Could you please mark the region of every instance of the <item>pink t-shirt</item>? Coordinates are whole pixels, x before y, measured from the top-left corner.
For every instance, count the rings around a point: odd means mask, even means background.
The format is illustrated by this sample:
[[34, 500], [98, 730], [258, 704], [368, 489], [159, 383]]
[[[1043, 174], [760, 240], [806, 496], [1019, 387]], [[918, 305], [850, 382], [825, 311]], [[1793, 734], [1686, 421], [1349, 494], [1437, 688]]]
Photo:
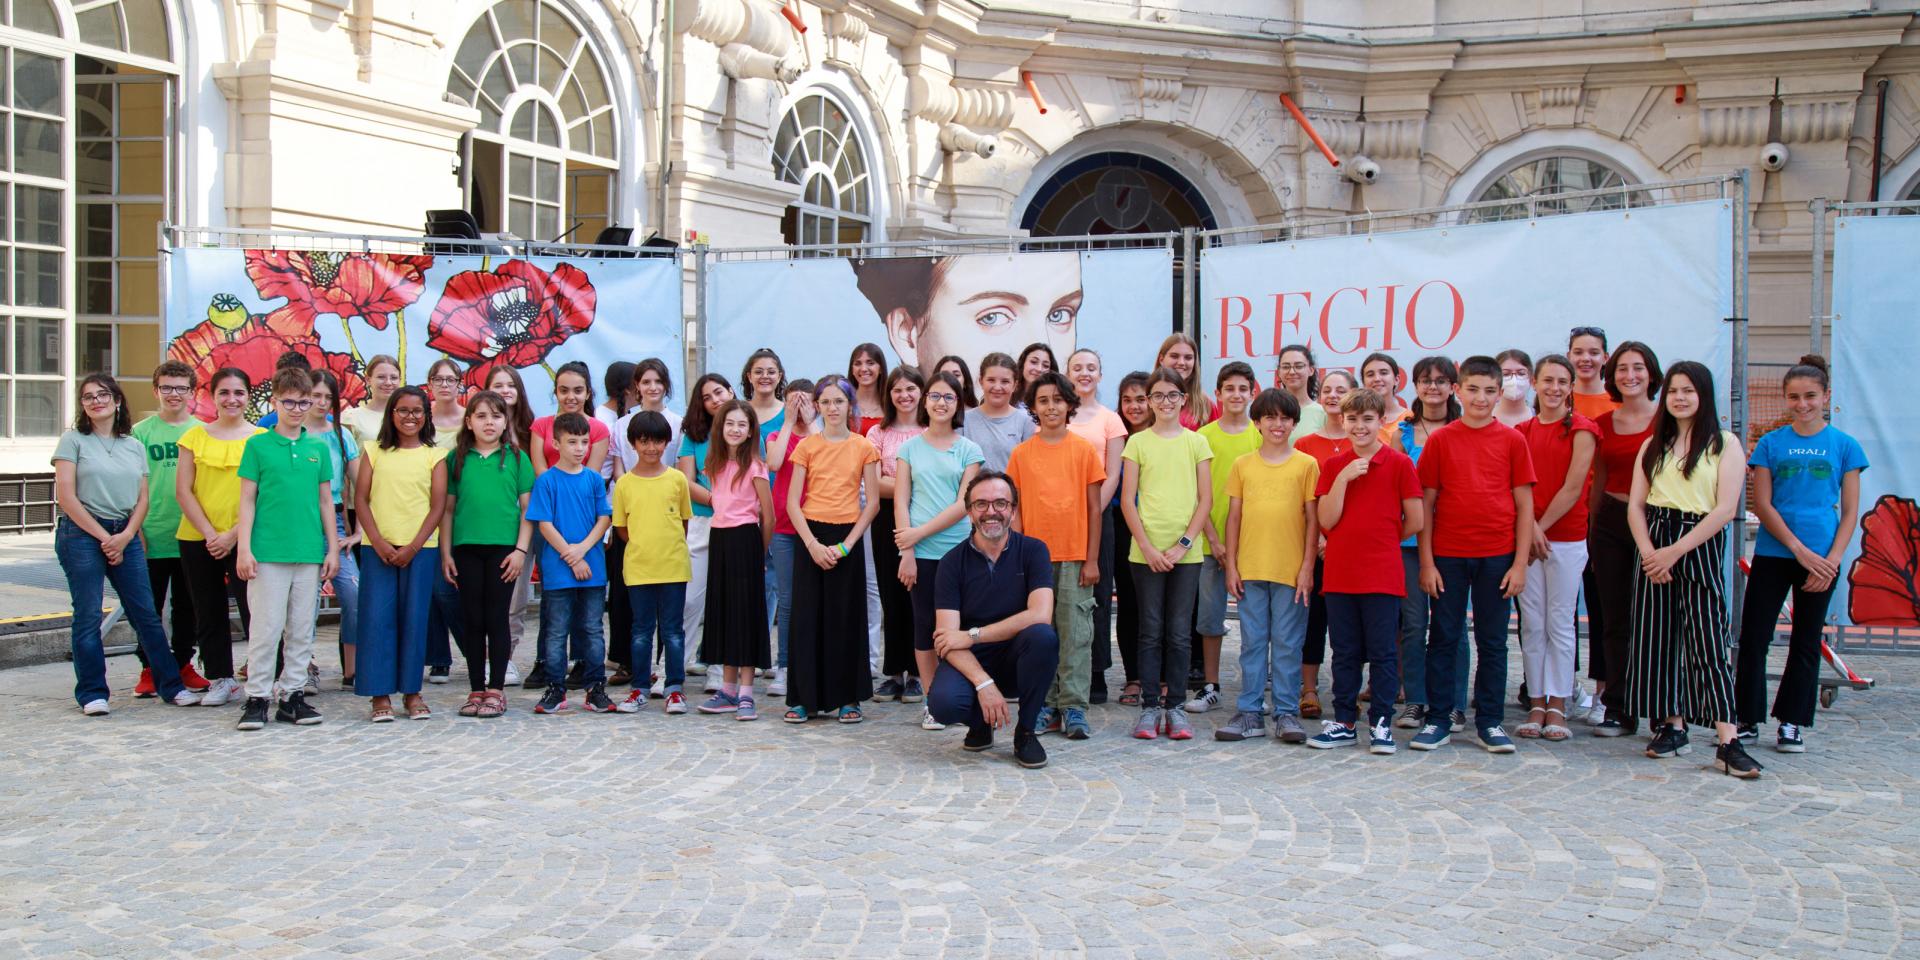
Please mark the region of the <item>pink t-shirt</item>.
[[1106, 462], [1108, 442], [1116, 438], [1124, 439], [1128, 434], [1124, 423], [1116, 412], [1108, 408], [1103, 407], [1088, 419], [1069, 422], [1068, 429], [1092, 445], [1103, 470], [1113, 470]]
[[768, 478], [768, 472], [763, 462], [755, 459], [752, 468], [743, 475], [738, 468], [730, 464], [723, 467], [720, 474], [713, 478], [712, 497], [713, 513], [711, 527], [728, 528], [757, 524], [760, 520], [759, 503], [753, 480]]
[[873, 444], [880, 455], [880, 475], [891, 477], [895, 475], [898, 450], [908, 441], [924, 432], [925, 428], [911, 424], [897, 424], [892, 427], [875, 426], [867, 434], [869, 441]]

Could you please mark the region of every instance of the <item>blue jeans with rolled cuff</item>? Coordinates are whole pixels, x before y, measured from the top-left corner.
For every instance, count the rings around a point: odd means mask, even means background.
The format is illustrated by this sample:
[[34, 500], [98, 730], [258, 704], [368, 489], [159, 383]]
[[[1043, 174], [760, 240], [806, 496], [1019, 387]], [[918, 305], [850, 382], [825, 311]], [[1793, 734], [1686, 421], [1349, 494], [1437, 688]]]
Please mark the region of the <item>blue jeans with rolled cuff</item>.
[[[57, 524], [55, 540], [56, 558], [65, 573], [72, 603], [71, 650], [76, 679], [74, 694], [77, 705], [109, 698], [104, 649], [100, 626], [105, 582], [112, 582], [125, 617], [134, 631], [159, 694], [170, 701], [184, 689], [175, 659], [153, 601], [143, 543], [137, 535], [129, 539], [118, 564], [110, 564], [97, 540], [63, 515]], [[126, 519], [112, 520], [94, 517], [109, 534], [118, 534], [126, 528]]]

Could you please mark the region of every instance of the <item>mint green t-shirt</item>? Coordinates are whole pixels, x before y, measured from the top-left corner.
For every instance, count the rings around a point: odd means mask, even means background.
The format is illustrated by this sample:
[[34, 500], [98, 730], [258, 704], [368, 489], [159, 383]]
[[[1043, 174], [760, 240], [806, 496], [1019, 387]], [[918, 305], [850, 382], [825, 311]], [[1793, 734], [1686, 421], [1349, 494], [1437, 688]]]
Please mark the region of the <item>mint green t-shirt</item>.
[[177, 533], [182, 513], [176, 493], [175, 482], [179, 457], [178, 440], [198, 422], [190, 417], [178, 424], [171, 424], [154, 414], [133, 425], [131, 433], [144, 447], [148, 468], [149, 507], [142, 529], [148, 559], [170, 559], [179, 557]]

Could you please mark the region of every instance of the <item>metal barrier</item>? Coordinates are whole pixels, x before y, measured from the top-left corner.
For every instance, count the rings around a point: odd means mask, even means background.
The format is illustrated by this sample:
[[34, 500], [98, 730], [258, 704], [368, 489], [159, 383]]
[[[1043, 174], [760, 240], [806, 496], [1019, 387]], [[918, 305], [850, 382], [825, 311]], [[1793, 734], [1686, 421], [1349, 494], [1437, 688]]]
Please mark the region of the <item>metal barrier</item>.
[[57, 505], [54, 497], [52, 473], [42, 474], [18, 474], [0, 475], [0, 533], [18, 534], [53, 529], [57, 518]]

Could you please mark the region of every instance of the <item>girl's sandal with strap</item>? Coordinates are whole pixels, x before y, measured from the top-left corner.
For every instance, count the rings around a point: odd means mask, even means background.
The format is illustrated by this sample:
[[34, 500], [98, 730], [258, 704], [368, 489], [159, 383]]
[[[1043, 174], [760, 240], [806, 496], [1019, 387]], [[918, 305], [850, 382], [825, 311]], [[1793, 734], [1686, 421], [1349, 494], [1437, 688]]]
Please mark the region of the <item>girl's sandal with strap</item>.
[[1138, 706], [1141, 701], [1141, 688], [1139, 682], [1128, 682], [1123, 689], [1123, 693], [1118, 697], [1117, 703], [1124, 706]]
[[811, 718], [806, 707], [796, 706], [788, 709], [781, 718], [786, 722], [792, 724], [804, 724]]
[[484, 719], [501, 717], [505, 711], [505, 699], [503, 693], [489, 691], [484, 694], [476, 717]]
[[390, 701], [385, 704], [372, 706], [370, 716], [370, 723], [385, 723], [392, 722], [395, 718]]
[[1521, 738], [1530, 739], [1539, 739], [1542, 735], [1542, 721], [1531, 719], [1535, 715], [1541, 715], [1544, 721], [1545, 708], [1534, 708], [1529, 711], [1529, 719], [1514, 728], [1514, 735]]
[[838, 722], [844, 724], [854, 724], [862, 722], [864, 718], [862, 712], [857, 706], [850, 705], [840, 708], [837, 718]]
[[485, 699], [485, 692], [475, 691], [470, 693], [463, 705], [458, 709], [457, 714], [462, 717], [476, 717], [480, 710]]
[[1557, 715], [1562, 719], [1560, 723], [1549, 722], [1542, 727], [1541, 738], [1553, 742], [1560, 742], [1569, 739], [1573, 732], [1565, 725], [1566, 713], [1562, 710], [1548, 707], [1545, 711], [1550, 721], [1553, 715]]
[[415, 695], [411, 704], [404, 705], [409, 720], [426, 720], [431, 718], [431, 711], [421, 696]]

